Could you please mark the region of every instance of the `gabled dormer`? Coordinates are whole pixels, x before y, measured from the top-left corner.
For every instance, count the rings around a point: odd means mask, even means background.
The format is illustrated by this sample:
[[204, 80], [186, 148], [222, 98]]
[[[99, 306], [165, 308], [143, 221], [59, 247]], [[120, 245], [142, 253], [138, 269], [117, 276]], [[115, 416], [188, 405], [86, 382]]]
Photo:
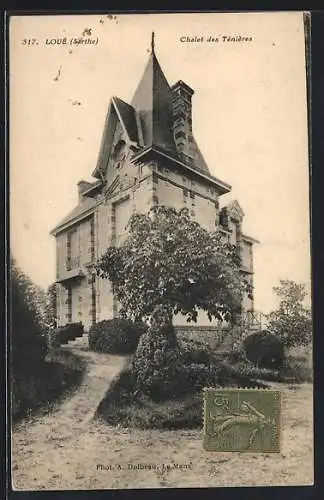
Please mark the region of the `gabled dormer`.
[[106, 118], [96, 167], [92, 175], [106, 183], [112, 182], [114, 177], [125, 161], [134, 151], [138, 150], [143, 143], [141, 128], [139, 122], [139, 117], [135, 109], [117, 97], [113, 97], [110, 101]]

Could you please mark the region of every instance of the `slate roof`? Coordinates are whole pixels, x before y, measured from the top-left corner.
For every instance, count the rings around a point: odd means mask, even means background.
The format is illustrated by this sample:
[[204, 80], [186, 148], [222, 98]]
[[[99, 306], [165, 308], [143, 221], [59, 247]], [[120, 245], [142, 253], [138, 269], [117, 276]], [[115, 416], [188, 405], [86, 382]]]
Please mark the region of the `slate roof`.
[[78, 205], [63, 219], [60, 222], [51, 232], [52, 236], [53, 235], [57, 234], [66, 224], [70, 223], [84, 215], [88, 215], [89, 212], [94, 208], [96, 204], [95, 198], [85, 197], [83, 202]]
[[[144, 147], [155, 147], [172, 155], [178, 158], [178, 154], [173, 135], [172, 86], [170, 87], [157, 59], [154, 51], [150, 56], [142, 77], [132, 100], [132, 105], [137, 111], [140, 116], [144, 142]], [[195, 153], [193, 161], [185, 160], [191, 167], [206, 174], [210, 174], [208, 166], [204, 159], [195, 139], [193, 138]]]
[[138, 112], [142, 129], [144, 142], [144, 147], [156, 146], [170, 153], [176, 154], [176, 147], [173, 135], [172, 91], [162, 70], [154, 52], [152, 52], [146, 66], [142, 77], [133, 97], [131, 104]]
[[131, 141], [139, 143], [139, 133], [136, 118], [136, 112], [134, 108], [130, 105], [114, 95], [113, 99], [119, 112], [124, 125]]
[[195, 169], [202, 171], [207, 174], [210, 174], [210, 171], [208, 166], [203, 156], [197, 143], [195, 139], [193, 138], [196, 151], [195, 159], [194, 163], [193, 168], [197, 168]]

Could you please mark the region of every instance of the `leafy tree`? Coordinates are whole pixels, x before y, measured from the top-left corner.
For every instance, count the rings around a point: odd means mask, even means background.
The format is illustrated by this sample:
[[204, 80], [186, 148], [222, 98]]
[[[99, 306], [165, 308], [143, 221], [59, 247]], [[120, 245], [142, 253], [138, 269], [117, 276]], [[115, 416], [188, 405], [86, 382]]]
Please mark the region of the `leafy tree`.
[[99, 276], [111, 280], [116, 297], [121, 305], [120, 314], [133, 319], [151, 318], [155, 311], [161, 312], [172, 320], [173, 315], [180, 313], [186, 316], [188, 321], [196, 321], [199, 309], [206, 311], [210, 320], [215, 319], [231, 321], [240, 310], [242, 294], [248, 287], [239, 271], [240, 261], [236, 247], [223, 242], [222, 236], [218, 231], [208, 232], [196, 222], [190, 219], [187, 209], [178, 210], [161, 206], [155, 206], [146, 214], [133, 214], [129, 222], [129, 235], [121, 247], [110, 247], [97, 263], [96, 270]]
[[139, 391], [150, 397], [173, 397], [183, 389], [187, 375], [182, 359], [181, 353], [172, 323], [173, 316], [179, 313], [187, 317], [187, 321], [196, 321], [199, 309], [206, 311], [209, 319], [215, 318], [230, 321], [240, 312], [242, 295], [248, 286], [244, 281], [240, 272], [240, 261], [236, 247], [225, 243], [220, 232], [208, 232], [190, 218], [187, 209], [178, 210], [161, 206], [155, 206], [146, 214], [133, 214], [130, 220], [128, 237], [120, 247], [110, 247], [97, 263], [96, 268], [99, 277], [111, 279], [115, 295], [121, 305], [120, 315], [135, 320], [150, 319], [150, 328], [141, 336], [133, 358], [132, 369]]
[[268, 315], [268, 330], [276, 334], [282, 341], [286, 347], [289, 347], [308, 344], [311, 340], [312, 334], [312, 323], [310, 310], [304, 306], [304, 301], [307, 295], [305, 284], [299, 284], [289, 280], [280, 280], [280, 284], [272, 289], [280, 299], [279, 308]]
[[10, 267], [11, 317], [11, 344], [12, 366], [14, 374], [26, 370], [30, 370], [34, 364], [41, 360], [45, 357], [47, 351], [46, 338], [46, 332], [43, 328], [44, 324], [40, 305], [44, 303], [44, 294], [40, 293], [40, 288], [34, 285], [30, 279], [18, 268], [13, 258], [10, 259]]
[[54, 282], [49, 286], [47, 290], [46, 303], [45, 312], [46, 310], [46, 315], [48, 326], [51, 330], [52, 329], [56, 328], [57, 324], [57, 284]]

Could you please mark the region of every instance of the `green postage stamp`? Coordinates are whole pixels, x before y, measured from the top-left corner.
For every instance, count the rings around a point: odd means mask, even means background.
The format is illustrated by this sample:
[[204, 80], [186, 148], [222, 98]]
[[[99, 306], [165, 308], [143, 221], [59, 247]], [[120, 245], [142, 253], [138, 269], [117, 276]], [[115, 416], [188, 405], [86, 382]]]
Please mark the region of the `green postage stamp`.
[[280, 453], [281, 413], [281, 391], [253, 389], [227, 389], [205, 388], [204, 393], [204, 431], [203, 442], [205, 450], [220, 452], [247, 452]]

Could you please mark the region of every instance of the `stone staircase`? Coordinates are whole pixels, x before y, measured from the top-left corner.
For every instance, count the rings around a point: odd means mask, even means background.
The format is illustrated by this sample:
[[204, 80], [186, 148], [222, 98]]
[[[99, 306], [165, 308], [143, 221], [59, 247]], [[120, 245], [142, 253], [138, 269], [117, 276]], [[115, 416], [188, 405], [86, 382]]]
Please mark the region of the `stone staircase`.
[[77, 336], [73, 339], [68, 340], [68, 341], [63, 344], [61, 344], [61, 347], [67, 346], [68, 347], [76, 347], [81, 349], [82, 350], [88, 349], [88, 340], [89, 336], [88, 333], [83, 333], [83, 335], [81, 336]]

